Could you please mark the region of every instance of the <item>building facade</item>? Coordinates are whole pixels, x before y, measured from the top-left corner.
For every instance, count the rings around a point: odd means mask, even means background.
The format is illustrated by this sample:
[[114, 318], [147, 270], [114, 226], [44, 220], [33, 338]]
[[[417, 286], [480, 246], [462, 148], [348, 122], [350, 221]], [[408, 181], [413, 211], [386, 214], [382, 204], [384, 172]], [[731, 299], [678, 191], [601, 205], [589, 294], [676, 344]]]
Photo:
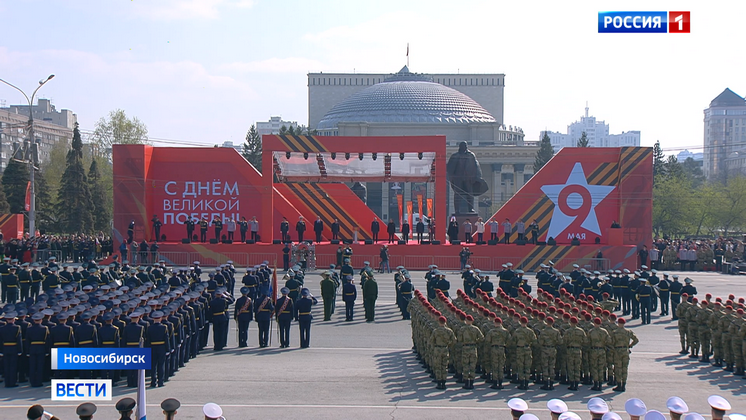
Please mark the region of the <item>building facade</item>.
[[[522, 186], [533, 174], [533, 166], [539, 142], [526, 142], [522, 128], [503, 124], [503, 102], [504, 74], [412, 74], [406, 66], [396, 74], [337, 74], [309, 73], [309, 128], [315, 128], [319, 135], [340, 136], [446, 135], [448, 156], [456, 152], [461, 141], [465, 141], [479, 161], [489, 191], [476, 199], [475, 209], [482, 218], [488, 218]], [[367, 204], [380, 218], [398, 220], [397, 194], [403, 195], [406, 201], [417, 201], [417, 196], [432, 197], [432, 184], [403, 183], [378, 183], [368, 182], [367, 186]], [[449, 214], [453, 208], [453, 193], [449, 192]]]
[[578, 140], [581, 138], [583, 132], [585, 132], [589, 143], [589, 147], [640, 147], [640, 131], [630, 131], [619, 134], [610, 134], [609, 125], [589, 115], [589, 109], [586, 105], [585, 114], [580, 120], [568, 125], [567, 133], [554, 132], [550, 131], [540, 131], [540, 139], [546, 134], [550, 137], [554, 151], [557, 152], [564, 147], [577, 147]]
[[281, 127], [297, 129], [298, 123], [294, 121], [283, 121], [281, 117], [277, 116], [272, 116], [269, 121], [258, 121], [254, 124], [259, 135], [280, 134]]
[[[715, 180], [726, 181], [742, 158], [738, 157], [746, 154], [746, 100], [727, 87], [722, 93], [712, 100], [709, 107], [704, 110], [704, 175], [709, 180]], [[730, 157], [734, 157], [729, 168], [726, 162]]]
[[[18, 146], [23, 144], [28, 135], [28, 107], [13, 107], [0, 109], [0, 170], [4, 170], [7, 166], [9, 160]], [[68, 116], [72, 115], [72, 127], [58, 125], [48, 121], [56, 121], [50, 117], [37, 119], [41, 114], [34, 111], [34, 135], [38, 151], [38, 160], [40, 164], [48, 160], [51, 149], [60, 141], [69, 141], [73, 135], [73, 128], [77, 118], [75, 114], [69, 113]], [[68, 119], [59, 115], [57, 121], [68, 123]], [[26, 114], [20, 113], [22, 109], [26, 109]]]

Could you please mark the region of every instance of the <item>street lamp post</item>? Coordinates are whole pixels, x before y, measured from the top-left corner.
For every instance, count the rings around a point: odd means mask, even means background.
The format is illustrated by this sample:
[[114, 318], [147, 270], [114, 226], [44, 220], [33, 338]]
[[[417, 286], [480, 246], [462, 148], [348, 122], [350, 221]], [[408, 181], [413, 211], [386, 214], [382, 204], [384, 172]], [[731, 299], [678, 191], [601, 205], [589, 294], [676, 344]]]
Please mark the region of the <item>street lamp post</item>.
[[[29, 123], [28, 138], [25, 146], [25, 150], [33, 150], [33, 144], [35, 143], [33, 119], [33, 101], [36, 94], [40, 88], [54, 77], [53, 73], [44, 80], [39, 81], [39, 85], [33, 92], [30, 98], [25, 92], [16, 86], [2, 79], [0, 81], [1, 82], [12, 87], [22, 93], [28, 102], [29, 108]], [[29, 168], [29, 177], [30, 187], [29, 191], [30, 197], [30, 202], [28, 214], [29, 220], [29, 236], [31, 237], [35, 236], [36, 229], [35, 222], [36, 217], [35, 188], [35, 163], [33, 157], [33, 153], [30, 153]], [[24, 152], [24, 158], [26, 155]]]

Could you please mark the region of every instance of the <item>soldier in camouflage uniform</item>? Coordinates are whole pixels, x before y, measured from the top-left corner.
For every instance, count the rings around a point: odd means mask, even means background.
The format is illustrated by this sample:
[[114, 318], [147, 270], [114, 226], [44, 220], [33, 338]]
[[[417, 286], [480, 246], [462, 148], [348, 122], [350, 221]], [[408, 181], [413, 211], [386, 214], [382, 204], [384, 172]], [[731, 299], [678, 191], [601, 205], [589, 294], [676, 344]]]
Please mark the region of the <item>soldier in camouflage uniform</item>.
[[691, 351], [689, 357], [691, 358], [695, 358], [699, 357], [700, 346], [699, 335], [698, 336], [699, 329], [697, 321], [697, 317], [700, 310], [698, 303], [698, 299], [696, 297], [692, 299], [691, 304], [687, 309], [686, 313], [688, 330], [688, 343]]
[[578, 320], [575, 316], [570, 318], [570, 326], [566, 330], [563, 339], [566, 348], [568, 377], [570, 384], [569, 390], [573, 390], [577, 391], [580, 379], [581, 369], [582, 349], [588, 344], [588, 339], [585, 331], [578, 326]]
[[524, 390], [528, 390], [528, 384], [532, 362], [531, 346], [538, 340], [533, 330], [528, 327], [528, 318], [522, 317], [520, 320], [520, 326], [516, 328], [511, 337], [511, 341], [515, 347], [515, 370], [517, 374], [519, 383], [518, 389]]
[[680, 338], [681, 348], [680, 354], [687, 354], [689, 351], [688, 329], [687, 312], [690, 306], [687, 297], [688, 297], [685, 292], [682, 296], [682, 300], [680, 304], [675, 307], [676, 315], [678, 319], [678, 326], [679, 334]]
[[490, 353], [490, 360], [491, 360], [489, 376], [493, 383], [491, 388], [496, 389], [503, 389], [502, 383], [505, 367], [505, 349], [506, 345], [510, 339], [510, 335], [508, 331], [504, 326], [500, 317], [496, 317], [493, 321], [494, 325], [485, 336], [484, 342]]
[[465, 319], [465, 326], [459, 329], [457, 340], [461, 346], [461, 353], [464, 385], [463, 389], [473, 389], [473, 384], [475, 377], [475, 372], [477, 360], [477, 346], [484, 338], [483, 334], [477, 327], [473, 325], [474, 319], [472, 315], [467, 315]]
[[433, 370], [437, 384], [437, 389], [446, 389], [445, 383], [447, 376], [447, 368], [449, 361], [449, 348], [456, 339], [453, 331], [446, 326], [447, 322], [446, 318], [442, 316], [438, 320], [438, 326], [431, 335], [428, 344], [430, 349], [432, 349], [433, 359]]
[[742, 341], [739, 336], [739, 331], [744, 324], [743, 316], [744, 312], [743, 308], [738, 308], [736, 315], [732, 319], [728, 330], [728, 334], [731, 338], [731, 347], [735, 366], [734, 375], [744, 375], [744, 361]]
[[725, 364], [724, 371], [733, 371], [734, 358], [731, 344], [732, 338], [728, 331], [731, 323], [734, 317], [734, 312], [732, 306], [728, 305], [725, 309], [724, 313], [719, 322], [719, 329], [721, 333], [721, 340], [723, 355], [723, 360]]
[[590, 389], [600, 391], [602, 390], [603, 373], [606, 367], [606, 349], [611, 346], [611, 339], [607, 330], [601, 327], [602, 320], [598, 317], [593, 320], [594, 326], [589, 332], [588, 335], [591, 351], [589, 360], [591, 365], [591, 376], [594, 386]]
[[554, 327], [554, 318], [546, 316], [545, 321], [546, 325], [538, 337], [538, 343], [541, 349], [541, 354], [540, 361], [542, 373], [545, 382], [541, 389], [546, 390], [554, 390], [553, 382], [555, 371], [557, 348], [562, 342], [562, 337], [559, 330]]
[[701, 357], [700, 361], [708, 364], [710, 355], [711, 335], [711, 327], [712, 311], [709, 307], [709, 303], [706, 299], [700, 303], [700, 306], [697, 313], [696, 323], [698, 324], [698, 336], [700, 341], [701, 353]]
[[612, 390], [620, 392], [626, 391], [626, 385], [628, 370], [630, 349], [636, 345], [639, 341], [635, 334], [630, 330], [624, 328], [625, 320], [621, 318], [617, 321], [618, 326], [611, 334], [611, 338], [614, 355], [614, 376], [617, 382], [617, 386]]

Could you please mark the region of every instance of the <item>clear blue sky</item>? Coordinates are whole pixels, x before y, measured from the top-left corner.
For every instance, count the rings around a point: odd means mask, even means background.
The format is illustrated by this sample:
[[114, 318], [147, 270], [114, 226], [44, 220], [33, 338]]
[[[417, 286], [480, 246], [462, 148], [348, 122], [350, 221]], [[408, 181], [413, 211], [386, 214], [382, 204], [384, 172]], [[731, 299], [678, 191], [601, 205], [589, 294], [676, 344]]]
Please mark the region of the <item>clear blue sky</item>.
[[[588, 100], [591, 114], [610, 123], [612, 133], [641, 129], [644, 146], [659, 141], [670, 154], [683, 147], [703, 145], [703, 109], [726, 87], [746, 96], [746, 57], [743, 53], [743, 18], [746, 14], [746, 2], [728, 1], [534, 1], [389, 1], [146, 0], [68, 1], [31, 0], [0, 3], [4, 34], [0, 50], [0, 77], [30, 91], [51, 72], [57, 77], [41, 90], [41, 96], [52, 99], [57, 107], [74, 110], [83, 129], [92, 129], [98, 119], [119, 107], [147, 124], [152, 138], [180, 140], [189, 143], [217, 144], [227, 140], [241, 143], [250, 124], [276, 115], [307, 124], [307, 72], [396, 72], [406, 61], [406, 44], [410, 43], [410, 69], [417, 72], [506, 73], [505, 122], [522, 127], [530, 140], [537, 140], [541, 129], [561, 131], [582, 115]], [[597, 34], [597, 12], [608, 10], [691, 10], [692, 34]], [[0, 86], [0, 98], [11, 104], [23, 103], [21, 95], [9, 88]]]

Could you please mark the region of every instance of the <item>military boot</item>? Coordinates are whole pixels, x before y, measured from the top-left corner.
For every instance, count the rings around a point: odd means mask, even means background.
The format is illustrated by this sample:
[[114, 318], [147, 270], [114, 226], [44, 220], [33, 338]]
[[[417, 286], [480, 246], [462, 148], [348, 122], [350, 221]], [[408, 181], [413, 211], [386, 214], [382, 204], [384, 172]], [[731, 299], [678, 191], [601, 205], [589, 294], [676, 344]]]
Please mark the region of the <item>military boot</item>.
[[465, 379], [464, 378], [463, 383], [462, 389], [469, 389], [469, 379]]
[[551, 390], [551, 381], [549, 380], [547, 380], [541, 388], [540, 386], [540, 389], [545, 390]]
[[474, 388], [474, 379], [470, 379], [469, 381], [468, 388], [466, 389], [473, 390]]
[[549, 390], [553, 390], [555, 389], [553, 383], [553, 381], [551, 380], [548, 381], [549, 386]]
[[436, 389], [442, 390], [440, 389], [445, 389], [445, 385], [444, 384], [445, 381], [439, 381], [441, 380], [437, 381]]
[[595, 391], [600, 390], [599, 382], [594, 380], [593, 382], [593, 386], [590, 389]]
[[727, 363], [725, 368], [723, 369], [726, 371], [733, 371], [733, 364], [731, 363]]
[[463, 376], [462, 374], [456, 374], [455, 377], [457, 383], [462, 383], [464, 381]]
[[568, 391], [569, 390], [577, 391], [578, 389], [579, 382], [577, 381], [571, 381], [570, 383], [570, 387], [568, 387]]
[[615, 379], [613, 375], [610, 375], [608, 379], [607, 385], [610, 386], [615, 386], [616, 384], [616, 383]]
[[602, 391], [602, 387], [603, 383], [602, 381], [597, 381], [597, 388], [596, 390], [598, 391]]
[[503, 389], [502, 380], [503, 379], [497, 379], [490, 388], [495, 389]]
[[526, 390], [528, 389], [527, 382], [528, 384], [528, 380], [524, 381], [525, 380], [520, 380], [519, 382], [518, 380], [518, 385], [517, 389], [522, 390]]

